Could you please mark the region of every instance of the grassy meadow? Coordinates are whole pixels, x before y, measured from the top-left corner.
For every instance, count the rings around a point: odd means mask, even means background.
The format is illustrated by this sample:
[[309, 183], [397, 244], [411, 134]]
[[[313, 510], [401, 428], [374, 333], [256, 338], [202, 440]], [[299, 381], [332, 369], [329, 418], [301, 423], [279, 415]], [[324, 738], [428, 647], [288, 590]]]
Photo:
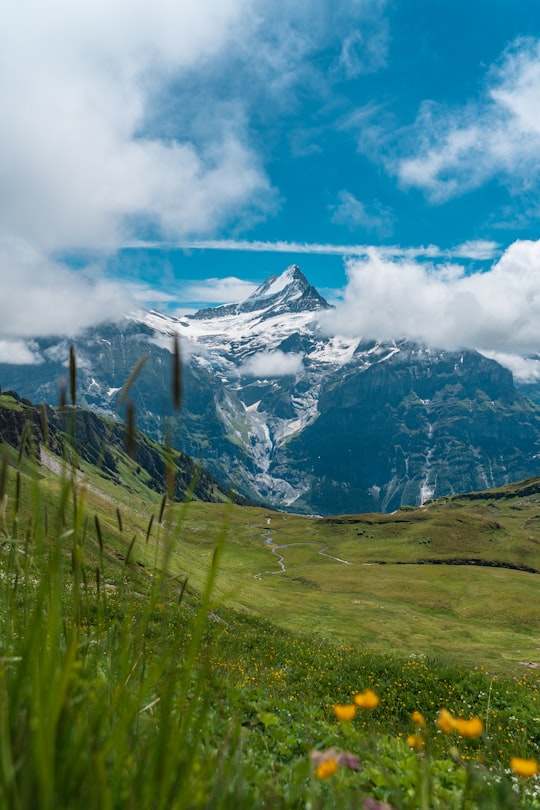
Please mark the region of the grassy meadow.
[[533, 536], [535, 524], [540, 530], [540, 493], [490, 502], [454, 500], [415, 510], [401, 510], [393, 515], [371, 515], [332, 519], [315, 519], [252, 508], [192, 504], [183, 525], [182, 539], [173, 561], [199, 587], [205, 572], [200, 562], [206, 560], [225, 519], [228, 527], [215, 593], [227, 604], [253, 611], [296, 632], [316, 633], [319, 638], [349, 642], [381, 654], [436, 656], [467, 667], [486, 666], [493, 672], [519, 674], [526, 664], [540, 662], [540, 604], [539, 575], [522, 567], [540, 571], [540, 534]]
[[42, 463], [8, 445], [0, 448], [0, 807], [11, 810], [75, 808], [366, 808], [370, 810], [446, 808], [540, 808], [540, 777], [535, 775], [540, 743], [540, 482], [530, 482], [476, 498], [444, 499], [421, 509], [403, 509], [395, 514], [310, 518], [228, 503], [175, 503], [145, 486], [127, 454], [120, 462], [124, 487], [75, 457], [69, 462], [43, 454]]

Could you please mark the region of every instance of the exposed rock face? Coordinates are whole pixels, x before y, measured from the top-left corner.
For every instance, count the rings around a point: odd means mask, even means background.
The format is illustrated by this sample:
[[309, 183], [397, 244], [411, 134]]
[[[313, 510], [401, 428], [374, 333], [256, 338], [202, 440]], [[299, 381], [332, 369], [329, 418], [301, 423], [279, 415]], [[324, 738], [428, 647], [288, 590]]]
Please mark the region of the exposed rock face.
[[330, 498], [342, 512], [353, 502], [361, 504], [361, 511], [391, 511], [406, 503], [421, 503], [444, 494], [482, 489], [500, 483], [523, 478], [540, 469], [536, 456], [540, 448], [540, 415], [538, 410], [514, 389], [511, 373], [475, 352], [435, 355], [412, 349], [393, 356], [385, 365], [375, 365], [363, 372], [354, 369], [343, 381], [333, 380], [322, 387], [319, 403], [320, 418], [288, 444], [286, 464], [311, 463], [312, 487], [304, 498], [317, 512]]
[[[203, 310], [190, 317], [174, 318], [152, 311], [92, 330], [76, 341], [80, 405], [116, 417], [119, 392], [142, 354], [148, 358], [130, 393], [136, 407], [138, 426], [160, 440], [167, 436], [175, 446], [202, 462], [221, 482], [234, 487], [251, 499], [294, 510], [324, 514], [394, 509], [404, 504], [417, 504], [441, 495], [492, 487], [540, 473], [540, 409], [516, 390], [510, 371], [474, 351], [447, 352], [417, 345], [405, 339], [384, 342], [324, 334], [320, 320], [330, 307], [294, 265], [277, 277], [271, 276], [244, 302]], [[31, 367], [0, 365], [0, 384], [9, 385], [35, 401], [58, 402], [59, 378], [65, 377], [69, 345], [64, 339], [36, 340], [42, 363]], [[180, 336], [185, 359], [183, 370], [183, 408], [179, 420], [171, 420], [170, 351], [174, 332]]]
[[4, 396], [9, 403], [9, 407], [0, 407], [0, 442], [7, 444], [18, 449], [21, 448], [25, 455], [33, 454], [40, 461], [40, 446], [44, 441], [44, 434], [41, 416], [38, 410], [34, 409], [29, 401], [21, 399], [16, 392], [9, 390], [4, 392]]

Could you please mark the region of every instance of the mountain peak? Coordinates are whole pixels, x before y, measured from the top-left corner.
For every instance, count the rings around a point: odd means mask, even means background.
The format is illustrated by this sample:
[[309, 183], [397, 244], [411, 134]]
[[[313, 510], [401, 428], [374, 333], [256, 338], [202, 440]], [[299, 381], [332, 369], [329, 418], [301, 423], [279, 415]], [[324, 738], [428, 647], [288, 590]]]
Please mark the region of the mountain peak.
[[247, 301], [273, 297], [281, 293], [286, 295], [291, 294], [303, 293], [311, 286], [298, 266], [293, 264], [286, 268], [279, 276], [271, 275], [248, 297]]
[[262, 309], [270, 309], [272, 314], [276, 314], [276, 310], [294, 312], [324, 308], [329, 308], [329, 304], [308, 281], [298, 266], [293, 264], [286, 268], [279, 276], [271, 275], [243, 302], [239, 306], [239, 311], [250, 311]]
[[189, 317], [198, 319], [205, 318], [213, 318], [260, 311], [263, 317], [269, 317], [286, 312], [293, 313], [326, 309], [332, 307], [308, 281], [298, 266], [293, 264], [286, 268], [279, 276], [271, 275], [244, 301], [237, 304], [228, 304], [212, 308], [206, 308]]

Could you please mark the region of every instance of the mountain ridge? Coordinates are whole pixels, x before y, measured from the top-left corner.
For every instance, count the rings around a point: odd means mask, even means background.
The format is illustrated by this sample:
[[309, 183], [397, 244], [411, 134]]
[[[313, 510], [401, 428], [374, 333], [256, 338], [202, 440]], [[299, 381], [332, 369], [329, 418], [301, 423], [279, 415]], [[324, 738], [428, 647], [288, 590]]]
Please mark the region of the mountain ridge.
[[[170, 436], [173, 445], [201, 462], [217, 479], [254, 501], [287, 510], [321, 514], [341, 512], [391, 511], [404, 504], [418, 505], [433, 497], [489, 487], [540, 474], [540, 408], [517, 390], [510, 371], [473, 350], [446, 351], [418, 344], [404, 338], [386, 341], [328, 333], [320, 325], [330, 306], [293, 264], [279, 276], [271, 276], [242, 302], [200, 311], [194, 316], [171, 316], [152, 311], [127, 317], [119, 324], [109, 324], [90, 330], [75, 341], [79, 367], [81, 405], [114, 417], [121, 388], [143, 353], [148, 358], [131, 390], [141, 428], [155, 439], [164, 440], [170, 408], [170, 356], [173, 335], [180, 337], [183, 354], [184, 409]], [[56, 402], [59, 376], [65, 376], [69, 345], [64, 339], [35, 339], [43, 363], [30, 367], [0, 365], [0, 381], [36, 401]]]

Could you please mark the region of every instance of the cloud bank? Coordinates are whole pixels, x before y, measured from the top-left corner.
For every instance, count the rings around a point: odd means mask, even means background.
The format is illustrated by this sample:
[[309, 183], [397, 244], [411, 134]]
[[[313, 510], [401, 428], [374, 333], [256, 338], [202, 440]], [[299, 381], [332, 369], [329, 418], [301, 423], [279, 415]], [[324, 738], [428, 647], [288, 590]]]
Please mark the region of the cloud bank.
[[151, 112], [170, 78], [183, 76], [214, 58], [252, 23], [250, 0], [202, 0], [175, 4], [165, 0], [96, 0], [92, 3], [52, 0], [42, 6], [26, 0], [6, 0], [0, 13], [0, 91], [3, 121], [0, 131], [0, 334], [7, 338], [55, 333], [72, 335], [91, 324], [125, 313], [132, 305], [131, 291], [97, 276], [93, 265], [76, 271], [54, 256], [84, 250], [97, 255], [115, 251], [126, 238], [145, 231], [174, 237], [207, 233], [232, 219], [266, 211], [274, 199], [270, 184], [242, 128], [232, 120], [215, 123], [214, 135], [195, 142], [187, 136], [166, 137], [150, 123]]
[[182, 235], [204, 232], [223, 223], [245, 206], [252, 206], [256, 197], [270, 191], [269, 182], [239, 128], [217, 126], [215, 137], [197, 145], [179, 133], [176, 138], [164, 138], [150, 126], [149, 116], [154, 100], [171, 75], [182, 75], [215, 56], [242, 31], [251, 4], [246, 0], [201, 0], [198, 4], [139, 0], [97, 0], [91, 4], [52, 0], [42, 7], [26, 0], [5, 0], [0, 29], [0, 87], [5, 125], [0, 129], [0, 226], [3, 232], [49, 250], [73, 248], [115, 248], [128, 233], [143, 226], [167, 234]]
[[261, 102], [291, 104], [298, 86], [319, 84], [323, 75], [310, 58], [324, 48], [342, 46], [334, 70], [344, 60], [351, 75], [378, 69], [385, 64], [388, 31], [383, 11], [387, 0], [365, 0], [351, 4], [344, 0], [306, 0], [302, 3], [274, 0], [185, 0], [96, 0], [92, 3], [51, 0], [42, 6], [27, 0], [4, 0], [0, 14], [0, 90], [5, 124], [0, 131], [0, 229], [5, 233], [48, 249], [116, 247], [122, 240], [146, 230], [167, 238], [207, 233], [243, 215], [249, 218], [264, 215], [275, 206], [275, 195], [252, 141], [249, 116], [261, 113]]
[[2, 269], [0, 273], [0, 331], [7, 338], [16, 339], [16, 346], [20, 345], [17, 339], [63, 334], [75, 335], [97, 321], [116, 320], [135, 307], [135, 299], [124, 286], [106, 279], [97, 273], [92, 277], [89, 273], [78, 273], [43, 257], [41, 253], [24, 242], [0, 239], [0, 253]]
[[458, 265], [435, 266], [407, 260], [388, 260], [373, 249], [367, 259], [348, 261], [348, 281], [342, 302], [324, 317], [323, 323], [326, 330], [335, 333], [381, 339], [391, 339], [405, 336], [435, 347], [453, 349], [467, 347], [486, 352], [498, 352], [499, 356], [536, 353], [540, 350], [540, 241], [519, 241], [512, 244], [488, 272], [467, 275]]

